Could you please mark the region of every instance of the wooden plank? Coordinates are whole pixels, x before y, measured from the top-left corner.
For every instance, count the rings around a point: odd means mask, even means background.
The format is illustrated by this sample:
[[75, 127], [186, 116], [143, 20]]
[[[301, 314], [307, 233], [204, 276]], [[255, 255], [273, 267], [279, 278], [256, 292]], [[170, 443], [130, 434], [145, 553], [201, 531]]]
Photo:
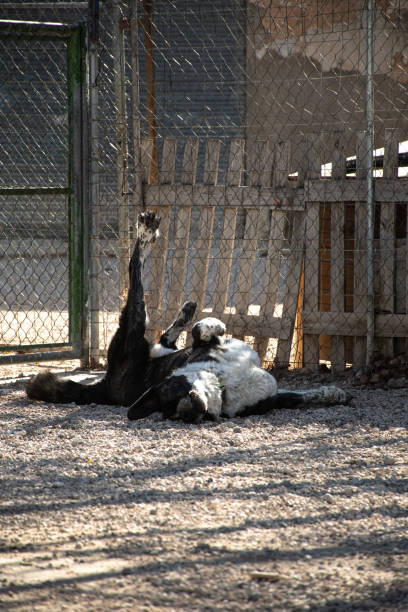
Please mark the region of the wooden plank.
[[248, 184], [254, 186], [262, 186], [269, 187], [271, 186], [272, 172], [272, 157], [268, 141], [255, 141], [252, 146], [248, 162], [248, 170], [247, 174], [248, 178]]
[[291, 357], [290, 356], [291, 362], [295, 368], [299, 368], [303, 367], [304, 360], [303, 353], [303, 318], [304, 292], [304, 260], [302, 263], [301, 275], [297, 308], [294, 332], [293, 333], [293, 343]]
[[[380, 287], [380, 293], [376, 302], [376, 308], [383, 313], [393, 313], [396, 305], [396, 301], [394, 293], [395, 289], [396, 226], [396, 215], [395, 204], [381, 204], [380, 219], [380, 259], [379, 263], [378, 276]], [[385, 129], [383, 173], [385, 179], [398, 179], [398, 173], [399, 131], [397, 128]], [[385, 356], [393, 356], [393, 339], [391, 337], [387, 339], [377, 340], [376, 344], [378, 348]]]
[[[358, 201], [355, 205], [355, 237], [354, 260], [354, 313], [363, 313], [366, 317], [367, 309], [367, 301], [366, 297], [367, 277], [366, 246], [366, 204]], [[356, 336], [354, 346], [354, 354], [353, 363], [358, 367], [364, 366], [366, 362], [366, 339]]]
[[[344, 246], [344, 204], [340, 202], [331, 207], [331, 250], [330, 254], [331, 262], [330, 310], [342, 317], [345, 309], [344, 294], [345, 287]], [[331, 353], [330, 358], [332, 371], [336, 372], [344, 370], [346, 365], [345, 344], [345, 339], [342, 333], [340, 336], [331, 336]]]
[[[331, 292], [330, 288], [331, 284], [331, 259], [330, 255], [331, 247], [331, 236], [330, 232], [331, 224], [331, 207], [326, 204], [321, 204], [319, 214], [319, 306], [319, 311], [330, 311], [330, 306]], [[326, 361], [330, 361], [331, 344], [331, 340], [330, 336], [326, 334], [321, 334], [319, 340], [319, 358]]]
[[142, 177], [142, 181], [146, 184], [150, 184], [151, 180], [151, 174], [153, 151], [153, 139], [143, 139], [141, 143], [141, 155]]
[[291, 323], [291, 332], [288, 339], [279, 338], [276, 357], [275, 361], [277, 365], [281, 365], [288, 366], [289, 364], [298, 303], [304, 253], [305, 227], [305, 217], [303, 213], [298, 213], [294, 217], [291, 245], [291, 250], [286, 281], [286, 288], [283, 303], [283, 311], [286, 317]]
[[399, 159], [398, 161], [399, 149], [399, 128], [385, 128], [384, 150], [383, 171], [383, 179], [394, 179], [398, 178], [398, 167]]
[[237, 313], [247, 314], [249, 306], [251, 302], [251, 293], [257, 248], [259, 210], [250, 209], [246, 211], [246, 215], [244, 235], [242, 243], [240, 262], [240, 268], [238, 288], [238, 293], [236, 303]]
[[[274, 315], [279, 284], [283, 248], [285, 244], [285, 232], [286, 214], [280, 211], [272, 211], [269, 225], [269, 237], [268, 241], [266, 265], [263, 288], [260, 307], [260, 312], [259, 316], [268, 322]], [[262, 361], [265, 357], [269, 342], [269, 337], [264, 336], [256, 338], [254, 347], [259, 354]], [[261, 217], [261, 225], [266, 222]]]
[[[305, 230], [306, 244], [304, 278], [304, 309], [318, 314], [318, 301], [319, 259], [319, 204], [315, 203], [308, 203], [306, 210], [306, 226]], [[304, 329], [304, 365], [309, 368], [318, 369], [319, 365], [319, 334], [311, 334]]]
[[214, 311], [223, 314], [228, 304], [229, 290], [235, 240], [237, 215], [237, 208], [229, 208], [224, 210], [224, 216], [223, 233], [221, 241], [214, 297]]
[[[367, 145], [366, 136], [365, 132], [358, 132], [356, 135], [356, 178], [362, 180], [366, 180], [367, 165], [366, 158]], [[364, 193], [364, 198], [366, 195]]]
[[367, 326], [365, 313], [344, 313], [339, 317], [338, 313], [332, 312], [320, 312], [304, 310], [302, 315], [304, 331], [305, 334], [320, 334], [324, 332], [333, 336], [339, 336], [344, 334], [345, 330], [351, 335], [356, 336], [365, 336]]
[[[289, 319], [276, 317], [266, 322], [256, 316], [226, 313], [220, 312], [214, 310], [210, 315], [221, 319], [226, 325], [227, 329], [227, 333], [237, 336], [249, 335], [254, 336], [264, 333], [270, 337], [280, 337], [287, 340], [291, 337], [292, 323]], [[150, 326], [153, 328], [159, 328], [163, 329], [170, 325], [178, 313], [178, 309], [170, 308], [163, 311], [153, 311], [149, 313], [150, 319]], [[195, 315], [195, 320], [209, 316], [208, 312], [198, 311]], [[192, 325], [187, 328], [190, 329]]]
[[211, 251], [211, 247], [214, 219], [214, 207], [203, 207], [200, 213], [200, 217], [198, 229], [198, 238], [196, 244], [196, 249], [194, 259], [193, 286], [192, 287], [192, 299], [196, 301], [199, 309], [201, 310], [204, 308], [208, 271]]
[[[311, 202], [306, 205], [305, 235], [306, 241], [306, 246], [304, 268], [304, 307], [309, 310], [317, 312], [319, 307], [319, 234], [320, 231], [319, 222], [320, 211], [318, 203]], [[305, 164], [305, 188], [308, 181], [320, 179], [321, 173], [321, 164], [320, 160], [321, 150], [320, 134], [312, 133], [307, 135], [306, 139]], [[309, 368], [314, 369], [318, 369], [319, 365], [319, 335], [312, 335], [303, 333], [304, 355], [304, 365]]]
[[163, 142], [162, 157], [162, 161], [160, 175], [160, 184], [173, 184], [175, 176], [176, 164], [177, 140], [173, 138], [165, 138]]
[[230, 146], [229, 161], [229, 165], [227, 175], [227, 186], [241, 186], [242, 176], [244, 161], [244, 157], [245, 139], [233, 139]]
[[[395, 257], [395, 209], [393, 205], [381, 205], [379, 261], [376, 261], [376, 275], [379, 281], [380, 291], [377, 297], [375, 307], [379, 312], [392, 314], [394, 310]], [[386, 356], [393, 356], [393, 342], [392, 337], [376, 342], [377, 349]]]
[[[249, 184], [261, 187], [271, 187], [272, 181], [273, 156], [268, 141], [255, 141], [253, 149], [254, 162], [249, 166], [251, 169], [249, 176]], [[262, 314], [262, 303], [265, 303], [265, 297], [268, 292], [269, 287], [267, 283], [268, 264], [273, 252], [269, 251], [270, 241], [271, 215], [270, 207], [267, 204], [262, 206], [263, 202], [259, 201], [261, 207], [259, 211], [258, 234], [258, 248], [262, 248], [267, 241], [267, 252], [266, 273], [264, 279], [264, 289], [260, 307], [260, 316], [273, 317], [274, 311]], [[254, 348], [258, 353], [262, 362], [265, 360], [269, 343], [269, 337], [265, 336], [258, 336], [254, 338]]]
[[346, 159], [344, 137], [344, 133], [337, 131], [334, 136], [334, 143], [332, 167], [332, 180], [344, 180], [346, 176]]
[[275, 148], [274, 162], [272, 183], [274, 188], [283, 188], [288, 186], [288, 177], [290, 165], [290, 142], [279, 142]]
[[191, 205], [196, 206], [209, 205], [213, 204], [225, 206], [252, 208], [263, 206], [279, 210], [301, 211], [305, 209], [303, 188], [298, 190], [290, 188], [283, 189], [244, 187], [233, 187], [206, 185], [193, 185], [187, 183], [174, 185], [145, 185], [145, 200], [147, 206], [160, 204], [162, 206], [177, 204], [183, 206]]
[[[311, 334], [315, 334], [319, 333], [323, 330], [332, 335], [341, 335], [345, 329], [353, 336], [361, 337], [365, 342], [367, 329], [366, 313], [343, 313], [339, 319], [338, 313], [328, 312], [319, 313], [317, 312], [303, 311], [303, 323], [305, 333]], [[381, 314], [376, 315], [376, 337], [382, 338], [395, 337], [408, 337], [408, 315], [403, 315], [393, 314], [391, 315]]]
[[184, 287], [184, 283], [188, 253], [188, 247], [190, 232], [191, 206], [189, 207], [179, 207], [177, 212], [176, 221], [176, 225], [174, 241], [175, 245], [171, 269], [168, 306], [169, 310], [179, 310], [182, 304], [182, 300]]
[[[305, 181], [304, 192], [305, 201], [322, 202], [326, 203], [328, 202], [347, 201], [351, 202], [358, 201], [363, 201], [366, 197], [366, 179], [347, 178], [343, 180], [319, 179], [309, 180]], [[404, 178], [395, 179], [377, 178], [375, 181], [375, 200], [379, 203], [407, 202], [408, 181]], [[297, 199], [297, 193], [294, 198]]]
[[160, 233], [152, 247], [151, 279], [149, 286], [149, 309], [156, 310], [162, 308], [163, 289], [165, 280], [165, 270], [168, 247], [171, 210], [169, 207], [157, 207], [155, 212], [161, 217], [160, 228]]
[[195, 138], [193, 139], [187, 139], [186, 142], [184, 151], [183, 164], [181, 179], [181, 183], [184, 184], [195, 185], [197, 168], [199, 145], [199, 140]]
[[206, 152], [204, 172], [204, 184], [209, 185], [217, 185], [218, 180], [219, 162], [220, 151], [221, 141], [218, 139], [206, 139]]

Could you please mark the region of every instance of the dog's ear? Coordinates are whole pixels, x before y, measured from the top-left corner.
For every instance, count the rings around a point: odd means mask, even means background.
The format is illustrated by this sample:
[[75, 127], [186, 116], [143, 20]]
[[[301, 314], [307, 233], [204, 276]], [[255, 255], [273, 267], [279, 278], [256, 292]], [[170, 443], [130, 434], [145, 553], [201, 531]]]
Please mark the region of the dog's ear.
[[155, 387], [151, 387], [143, 394], [129, 407], [127, 415], [129, 420], [136, 420], [144, 418], [150, 415], [155, 412], [160, 410], [160, 402], [157, 396], [156, 389]]

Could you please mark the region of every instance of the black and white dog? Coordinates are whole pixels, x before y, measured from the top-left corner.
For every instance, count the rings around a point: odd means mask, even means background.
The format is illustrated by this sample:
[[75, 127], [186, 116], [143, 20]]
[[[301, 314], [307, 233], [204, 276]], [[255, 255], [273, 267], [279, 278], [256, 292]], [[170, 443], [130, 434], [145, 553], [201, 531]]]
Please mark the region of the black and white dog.
[[29, 381], [25, 390], [29, 398], [58, 403], [74, 402], [78, 404], [102, 403], [129, 406], [128, 419], [139, 419], [158, 411], [165, 417], [197, 423], [204, 419], [262, 414], [276, 408], [305, 406], [313, 402], [328, 404], [344, 404], [348, 398], [344, 391], [334, 386], [299, 392], [278, 391], [275, 378], [262, 368], [258, 354], [241, 340], [225, 338], [225, 325], [217, 319], [209, 317], [195, 324], [192, 329], [193, 342], [191, 346], [177, 351], [176, 342], [181, 332], [194, 316], [196, 303], [187, 302], [172, 325], [162, 335], [158, 344], [152, 345], [145, 338], [147, 318], [142, 279], [143, 266], [151, 245], [156, 239], [160, 220], [152, 211], [139, 215], [136, 241], [129, 267], [129, 288], [127, 300], [120, 317], [118, 328], [109, 346], [107, 360], [107, 372], [101, 381], [88, 385], [69, 380], [60, 380], [50, 372], [39, 374]]

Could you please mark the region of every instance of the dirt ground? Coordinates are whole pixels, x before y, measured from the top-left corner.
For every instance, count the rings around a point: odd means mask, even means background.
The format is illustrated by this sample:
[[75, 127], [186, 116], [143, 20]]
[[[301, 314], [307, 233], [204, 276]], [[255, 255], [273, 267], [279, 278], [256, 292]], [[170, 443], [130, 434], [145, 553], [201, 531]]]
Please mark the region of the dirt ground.
[[[55, 405], [27, 401], [22, 387], [28, 374], [43, 369], [45, 365], [2, 368], [0, 384], [0, 460], [1, 464], [0, 549], [0, 609], [24, 611], [196, 610], [329, 611], [358, 610], [408, 610], [407, 461], [408, 388], [392, 389], [355, 386], [345, 377], [337, 382], [354, 396], [349, 406], [311, 407], [306, 410], [279, 410], [262, 417], [238, 418], [196, 426], [161, 420], [158, 414], [138, 422], [128, 423], [124, 407]], [[279, 384], [291, 388], [332, 382], [327, 375], [289, 376]], [[68, 367], [52, 364], [57, 371]]]

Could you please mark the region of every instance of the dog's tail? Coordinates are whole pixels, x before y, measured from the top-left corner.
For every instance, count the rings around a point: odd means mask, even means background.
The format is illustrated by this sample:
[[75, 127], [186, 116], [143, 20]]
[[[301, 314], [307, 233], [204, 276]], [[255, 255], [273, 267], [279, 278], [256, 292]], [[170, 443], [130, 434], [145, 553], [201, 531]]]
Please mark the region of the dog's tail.
[[48, 371], [38, 374], [30, 379], [26, 386], [26, 393], [29, 398], [35, 400], [41, 400], [52, 403], [69, 403], [73, 402], [80, 405], [94, 403], [100, 403], [105, 404], [109, 403], [105, 380], [104, 379], [96, 383], [90, 384], [84, 384], [76, 382], [72, 380], [62, 380], [52, 373]]

